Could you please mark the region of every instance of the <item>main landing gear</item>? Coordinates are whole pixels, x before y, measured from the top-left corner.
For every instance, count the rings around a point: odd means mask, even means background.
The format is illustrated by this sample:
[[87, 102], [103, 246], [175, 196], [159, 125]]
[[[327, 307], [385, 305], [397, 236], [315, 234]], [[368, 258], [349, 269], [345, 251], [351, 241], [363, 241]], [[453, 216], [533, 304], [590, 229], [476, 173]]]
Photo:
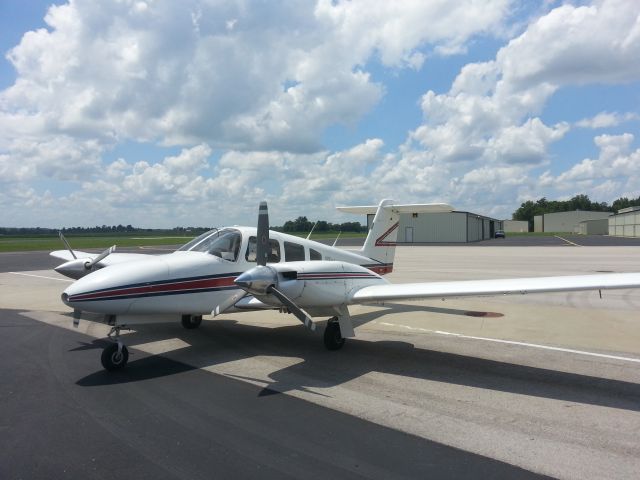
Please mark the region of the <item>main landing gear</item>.
[[182, 315], [181, 321], [182, 325], [185, 329], [194, 329], [199, 327], [202, 321], [202, 315], [190, 315]]
[[125, 367], [128, 361], [128, 349], [119, 338], [120, 330], [127, 327], [121, 326], [117, 327], [113, 326], [108, 334], [108, 338], [115, 342], [104, 348], [101, 357], [101, 362], [104, 368], [109, 371], [114, 371], [122, 369]]
[[345, 343], [345, 339], [342, 335], [339, 322], [337, 317], [331, 317], [327, 322], [324, 333], [324, 344], [327, 349], [332, 351], [341, 349]]

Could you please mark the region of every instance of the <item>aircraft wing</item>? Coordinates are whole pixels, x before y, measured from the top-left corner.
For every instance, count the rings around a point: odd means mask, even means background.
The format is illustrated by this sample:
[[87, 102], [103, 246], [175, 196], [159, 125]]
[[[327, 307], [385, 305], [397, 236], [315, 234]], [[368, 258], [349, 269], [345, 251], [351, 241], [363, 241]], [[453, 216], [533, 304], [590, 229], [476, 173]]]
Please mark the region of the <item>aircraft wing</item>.
[[470, 296], [486, 296], [588, 290], [622, 289], [627, 288], [640, 288], [640, 273], [619, 273], [611, 274], [547, 277], [480, 280], [419, 283], [377, 285], [365, 287], [353, 293], [349, 303], [374, 303], [395, 300], [413, 300], [429, 298], [461, 297]]
[[[74, 260], [74, 258], [69, 250], [59, 250], [50, 252], [50, 256], [61, 259], [67, 261]], [[99, 254], [95, 253], [89, 253], [81, 251], [73, 250], [77, 258], [90, 258], [90, 259], [94, 258]]]
[[[150, 254], [126, 253], [118, 253], [114, 252], [98, 262], [102, 266], [107, 266], [119, 263], [147, 258], [149, 258]], [[69, 250], [58, 250], [58, 251], [49, 252], [51, 256], [68, 261], [74, 260]], [[92, 259], [98, 256], [100, 253], [90, 253], [74, 250], [75, 255], [79, 259]]]

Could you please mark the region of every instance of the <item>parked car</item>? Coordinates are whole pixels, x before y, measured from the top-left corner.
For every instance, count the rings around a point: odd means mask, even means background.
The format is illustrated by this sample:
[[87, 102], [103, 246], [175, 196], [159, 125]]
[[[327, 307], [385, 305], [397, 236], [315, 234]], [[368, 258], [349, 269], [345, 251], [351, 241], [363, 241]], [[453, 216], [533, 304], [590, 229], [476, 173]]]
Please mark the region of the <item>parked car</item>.
[[505, 232], [502, 230], [497, 230], [495, 233], [495, 238], [505, 238]]

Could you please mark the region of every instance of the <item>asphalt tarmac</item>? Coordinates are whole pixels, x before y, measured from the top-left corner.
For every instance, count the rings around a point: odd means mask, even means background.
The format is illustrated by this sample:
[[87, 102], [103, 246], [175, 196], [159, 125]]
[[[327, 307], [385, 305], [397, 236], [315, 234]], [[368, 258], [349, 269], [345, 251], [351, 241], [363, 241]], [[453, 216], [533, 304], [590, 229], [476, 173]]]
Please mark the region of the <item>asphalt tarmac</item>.
[[[112, 477], [152, 478], [315, 478], [526, 478], [544, 475], [562, 478], [636, 478], [640, 467], [640, 315], [640, 291], [593, 292], [411, 303], [381, 307], [353, 307], [358, 334], [339, 352], [325, 352], [320, 339], [299, 326], [290, 316], [267, 312], [224, 315], [190, 332], [175, 324], [150, 324], [124, 336], [131, 353], [128, 369], [115, 375], [104, 372], [98, 362], [107, 327], [84, 320], [76, 331], [71, 326], [70, 311], [58, 300], [66, 281], [45, 267], [46, 254], [0, 254], [0, 343], [0, 401], [1, 421], [0, 478]], [[399, 247], [390, 282], [401, 282], [590, 273], [601, 271], [640, 271], [640, 250], [633, 247], [563, 247], [498, 248]]]
[[235, 478], [420, 478], [426, 476], [457, 478], [538, 478], [532, 474], [511, 465], [413, 436], [286, 395], [273, 394], [253, 385], [199, 369], [176, 360], [136, 352], [130, 372], [113, 375], [96, 369], [96, 355], [103, 343], [80, 334], [27, 319], [15, 311], [1, 310], [2, 347], [0, 351], [0, 371], [3, 447], [0, 451], [0, 479], [99, 478], [182, 478], [186, 479]]

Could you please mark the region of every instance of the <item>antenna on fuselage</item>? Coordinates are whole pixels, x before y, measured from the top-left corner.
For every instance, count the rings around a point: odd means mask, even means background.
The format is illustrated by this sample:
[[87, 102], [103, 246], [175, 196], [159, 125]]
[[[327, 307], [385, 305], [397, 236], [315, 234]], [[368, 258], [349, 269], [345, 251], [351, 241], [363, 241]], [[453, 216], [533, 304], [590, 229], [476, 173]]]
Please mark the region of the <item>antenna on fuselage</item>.
[[342, 232], [340, 231], [339, 231], [337, 236], [332, 246], [333, 247], [335, 247]]
[[307, 237], [306, 236], [306, 240], [309, 240], [311, 235], [313, 232], [315, 228], [318, 223], [318, 221], [316, 221], [312, 227], [312, 228], [309, 233]]

